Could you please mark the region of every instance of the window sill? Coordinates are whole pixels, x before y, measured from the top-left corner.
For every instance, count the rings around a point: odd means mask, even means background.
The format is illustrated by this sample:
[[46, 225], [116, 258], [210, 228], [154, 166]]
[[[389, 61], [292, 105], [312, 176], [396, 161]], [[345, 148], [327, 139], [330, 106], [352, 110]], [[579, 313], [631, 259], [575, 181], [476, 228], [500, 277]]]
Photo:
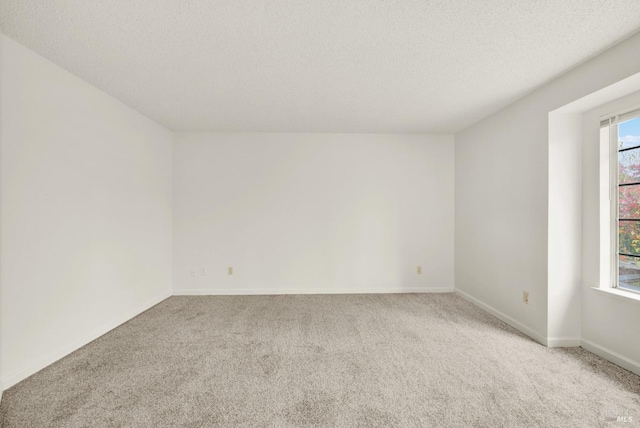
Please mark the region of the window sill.
[[640, 304], [640, 293], [635, 293], [612, 288], [604, 288], [592, 287], [592, 289], [603, 295], [622, 300], [630, 302], [635, 302]]

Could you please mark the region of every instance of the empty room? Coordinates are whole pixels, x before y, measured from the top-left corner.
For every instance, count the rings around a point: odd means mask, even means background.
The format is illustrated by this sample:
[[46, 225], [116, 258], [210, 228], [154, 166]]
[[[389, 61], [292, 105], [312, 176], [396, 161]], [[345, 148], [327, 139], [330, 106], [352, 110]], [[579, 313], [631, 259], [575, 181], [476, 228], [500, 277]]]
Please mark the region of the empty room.
[[0, 0], [0, 427], [606, 427], [640, 425], [640, 6], [637, 0], [336, 1], [238, 0]]

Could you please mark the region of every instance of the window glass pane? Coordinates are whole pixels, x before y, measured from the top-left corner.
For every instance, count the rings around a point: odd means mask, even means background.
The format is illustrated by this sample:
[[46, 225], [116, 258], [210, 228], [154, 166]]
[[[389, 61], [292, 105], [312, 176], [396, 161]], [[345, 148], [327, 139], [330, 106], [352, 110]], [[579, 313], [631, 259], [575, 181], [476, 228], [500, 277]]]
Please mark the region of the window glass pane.
[[640, 185], [633, 185], [629, 186], [625, 186], [619, 187], [618, 191], [619, 219], [640, 219]]
[[640, 117], [617, 124], [618, 140], [618, 149], [623, 151], [618, 151], [618, 181], [620, 185], [618, 189], [618, 245], [618, 280], [618, 288], [640, 292], [640, 221], [629, 221], [640, 219], [640, 185], [622, 185], [632, 183], [640, 183]]
[[618, 128], [619, 149], [631, 147], [640, 146], [640, 117], [619, 123]]
[[[640, 148], [639, 148], [619, 152], [618, 157], [619, 162], [618, 167], [619, 183], [640, 182]], [[618, 125], [618, 150], [627, 148], [640, 146], [640, 118], [636, 118], [628, 121], [622, 122]]]
[[636, 257], [619, 256], [619, 261], [618, 265], [619, 271], [619, 279], [618, 286], [619, 288], [633, 291], [640, 292], [640, 258]]
[[640, 147], [635, 149], [623, 151], [618, 153], [618, 177], [619, 183], [629, 183], [640, 182]]
[[619, 252], [627, 254], [636, 254], [640, 256], [640, 222], [624, 221], [619, 221]]

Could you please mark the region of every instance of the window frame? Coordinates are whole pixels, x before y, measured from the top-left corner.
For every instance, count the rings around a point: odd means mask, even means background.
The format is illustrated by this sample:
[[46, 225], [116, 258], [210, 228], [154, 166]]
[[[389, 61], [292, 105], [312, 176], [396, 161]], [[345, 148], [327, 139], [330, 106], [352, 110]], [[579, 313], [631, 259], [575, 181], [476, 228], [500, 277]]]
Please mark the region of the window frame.
[[[609, 135], [609, 181], [609, 221], [609, 250], [610, 258], [609, 263], [610, 275], [609, 288], [624, 293], [630, 293], [635, 296], [640, 295], [640, 291], [626, 288], [619, 288], [619, 255], [627, 255], [620, 253], [619, 233], [620, 229], [619, 206], [619, 193], [621, 187], [636, 186], [640, 187], [640, 182], [635, 182], [631, 184], [619, 182], [619, 155], [621, 151], [638, 150], [640, 153], [640, 145], [622, 149], [619, 148], [619, 125], [624, 122], [640, 118], [640, 108], [635, 108], [616, 115], [610, 115], [601, 121], [601, 127], [608, 127]], [[640, 218], [630, 220], [633, 221], [640, 221]]]

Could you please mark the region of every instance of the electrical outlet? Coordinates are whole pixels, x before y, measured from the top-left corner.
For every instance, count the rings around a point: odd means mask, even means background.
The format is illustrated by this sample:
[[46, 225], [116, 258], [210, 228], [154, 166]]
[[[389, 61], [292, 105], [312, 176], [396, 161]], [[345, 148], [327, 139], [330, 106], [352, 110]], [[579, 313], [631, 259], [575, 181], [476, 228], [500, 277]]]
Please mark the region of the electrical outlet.
[[191, 268], [190, 271], [190, 276], [192, 277], [196, 277], [196, 270], [195, 268]]
[[523, 303], [528, 304], [529, 302], [529, 293], [528, 291], [524, 291], [523, 294]]
[[422, 268], [421, 266], [417, 266], [417, 274], [422, 274]]
[[200, 271], [200, 275], [202, 276], [206, 276], [207, 274], [207, 268], [205, 267], [201, 267]]
[[229, 267], [228, 268], [228, 275], [233, 275], [233, 267], [231, 266]]

